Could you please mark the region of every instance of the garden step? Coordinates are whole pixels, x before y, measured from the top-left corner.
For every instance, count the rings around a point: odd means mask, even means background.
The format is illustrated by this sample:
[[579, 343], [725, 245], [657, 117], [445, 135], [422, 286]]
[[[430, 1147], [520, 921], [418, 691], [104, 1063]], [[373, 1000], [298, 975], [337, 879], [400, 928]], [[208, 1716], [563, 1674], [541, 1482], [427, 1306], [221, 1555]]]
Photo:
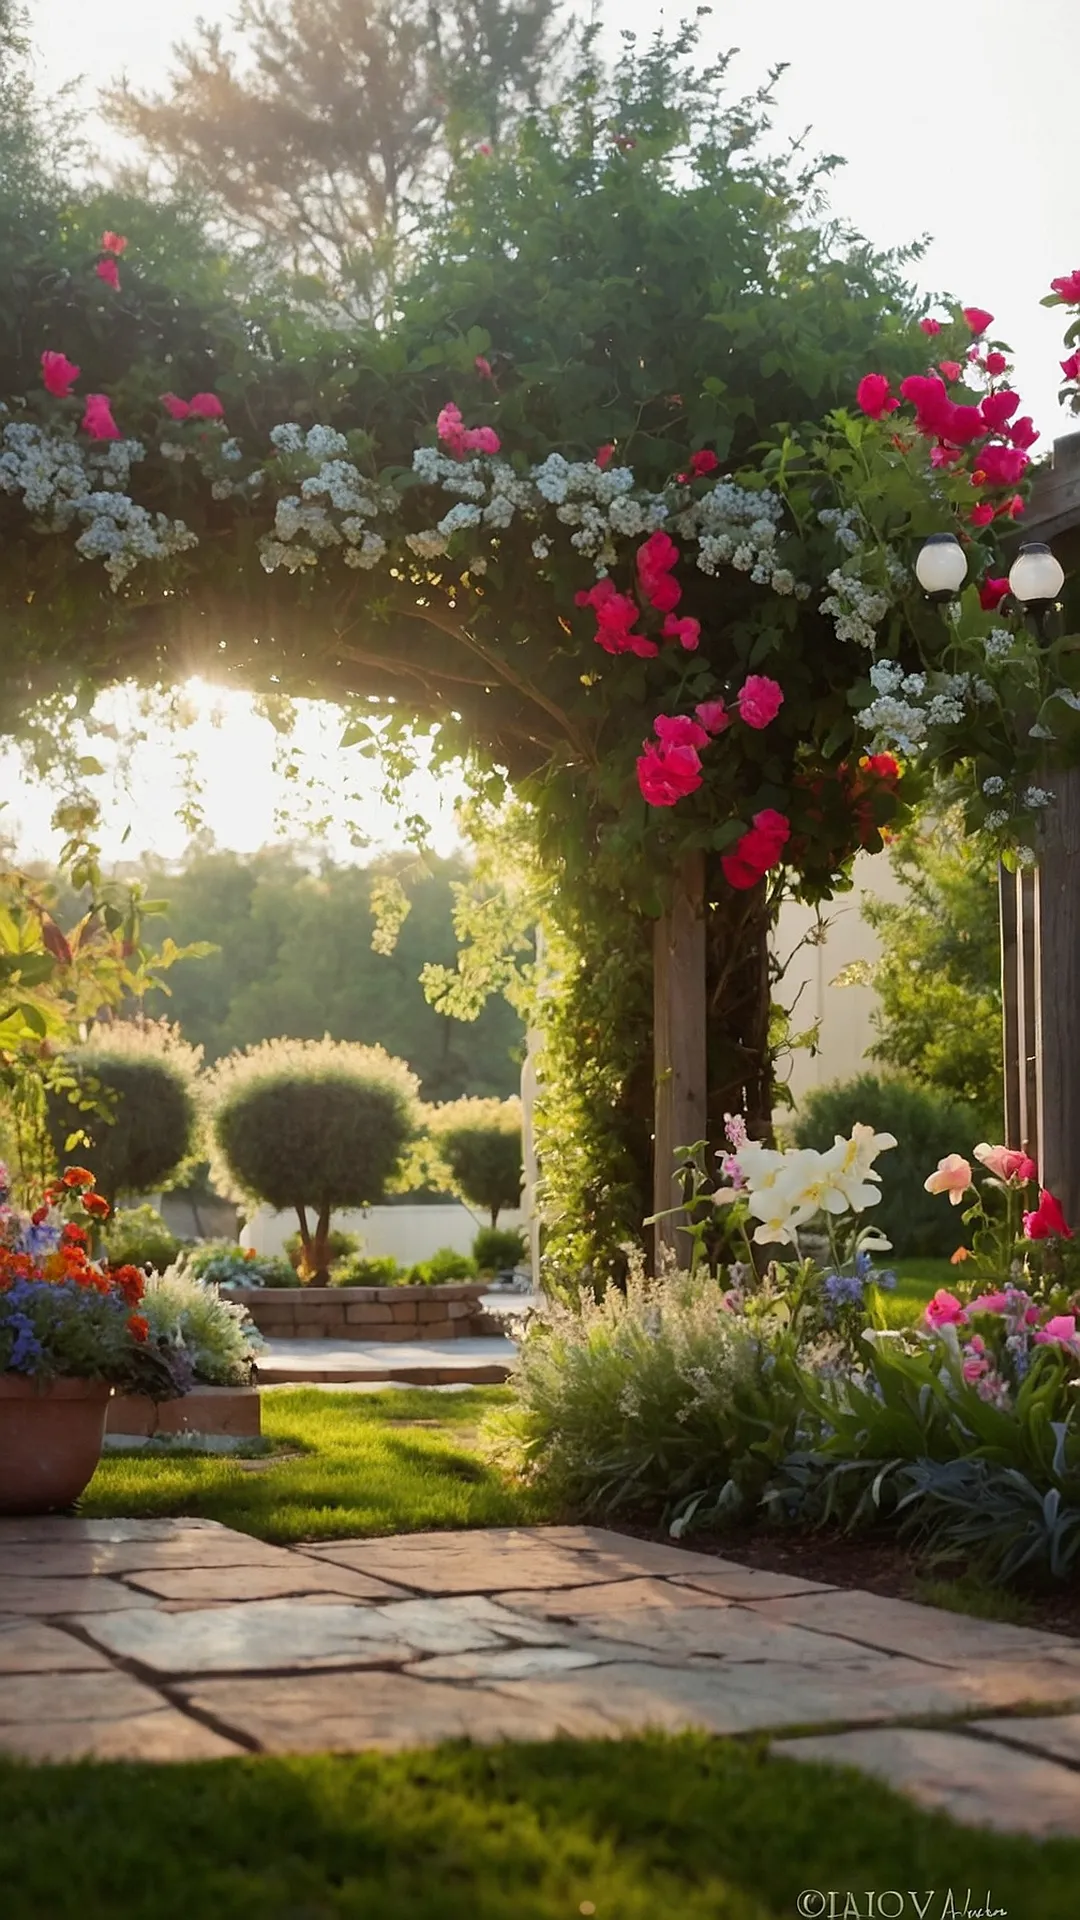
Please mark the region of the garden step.
[[507, 1379], [517, 1351], [513, 1343], [504, 1337], [489, 1336], [447, 1340], [379, 1342], [267, 1338], [266, 1350], [257, 1357], [257, 1381], [262, 1386], [289, 1384], [394, 1383], [421, 1385], [498, 1384]]

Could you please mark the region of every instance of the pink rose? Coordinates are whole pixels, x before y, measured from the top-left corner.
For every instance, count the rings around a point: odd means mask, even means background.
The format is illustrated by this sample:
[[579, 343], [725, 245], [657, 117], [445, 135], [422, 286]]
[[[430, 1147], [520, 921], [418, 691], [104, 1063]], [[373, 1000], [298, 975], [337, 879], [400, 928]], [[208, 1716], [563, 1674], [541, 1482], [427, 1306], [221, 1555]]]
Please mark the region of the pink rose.
[[493, 371], [489, 361], [484, 355], [477, 355], [474, 360], [474, 367], [480, 377], [489, 381], [493, 379]]
[[120, 290], [120, 280], [116, 260], [111, 256], [98, 262], [95, 269], [97, 276], [115, 290]]
[[994, 1293], [979, 1296], [968, 1304], [968, 1313], [987, 1312], [997, 1314], [1002, 1314], [1010, 1311], [1012, 1302], [1008, 1293], [999, 1291]]
[[55, 397], [65, 398], [70, 397], [72, 384], [79, 378], [81, 369], [66, 358], [62, 352], [47, 350], [41, 354], [41, 360], [43, 384], [48, 392]]
[[609, 466], [615, 450], [613, 443], [608, 443], [598, 448], [594, 457], [594, 463], [603, 470]]
[[967, 517], [974, 526], [980, 527], [990, 524], [995, 516], [995, 510], [989, 503], [983, 502], [973, 507]]
[[967, 1315], [958, 1298], [946, 1289], [938, 1289], [927, 1305], [924, 1315], [925, 1324], [935, 1330], [947, 1325], [959, 1325], [967, 1323]]
[[1007, 435], [1012, 444], [1024, 450], [1028, 450], [1033, 446], [1040, 436], [1038, 431], [1034, 429], [1032, 416], [1024, 416], [1006, 429]]
[[701, 627], [697, 619], [689, 616], [680, 618], [673, 613], [668, 613], [663, 624], [662, 632], [664, 637], [677, 639], [684, 650], [696, 650], [699, 644]]
[[189, 403], [173, 393], [169, 392], [159, 395], [160, 402], [172, 419], [179, 422], [189, 417], [191, 410]]
[[1008, 1183], [1014, 1180], [1022, 1184], [1037, 1179], [1037, 1169], [1034, 1162], [1024, 1153], [1001, 1146], [992, 1146], [984, 1141], [974, 1148], [974, 1158], [997, 1178]]
[[191, 415], [206, 419], [223, 419], [225, 410], [221, 401], [214, 393], [201, 392], [192, 396], [189, 406]]
[[648, 741], [637, 761], [637, 776], [640, 791], [648, 804], [659, 807], [672, 806], [701, 786], [700, 758], [692, 746], [667, 747]]
[[1065, 359], [1060, 362], [1061, 368], [1066, 379], [1073, 380], [1080, 378], [1080, 350], [1074, 352]]
[[102, 236], [100, 244], [102, 251], [118, 256], [123, 254], [128, 244], [127, 238], [110, 231], [106, 231]]
[[994, 612], [1009, 592], [1008, 577], [986, 577], [979, 589], [980, 606], [987, 611]]
[[939, 363], [939, 370], [947, 380], [956, 381], [960, 378], [962, 370], [960, 363], [950, 360], [944, 360]]
[[1068, 275], [1056, 278], [1051, 283], [1051, 289], [1060, 295], [1065, 302], [1071, 305], [1080, 304], [1080, 268]]
[[857, 405], [872, 419], [878, 420], [885, 414], [896, 410], [900, 401], [889, 397], [889, 382], [887, 376], [877, 373], [869, 373], [860, 380], [856, 392]]
[[688, 716], [678, 715], [672, 716], [658, 715], [654, 722], [654, 731], [664, 747], [689, 747], [698, 748], [708, 744], [710, 736], [707, 730], [697, 721]]
[[762, 730], [770, 724], [779, 711], [784, 699], [783, 690], [776, 681], [766, 676], [749, 675], [744, 683], [736, 700], [740, 715], [745, 724], [756, 730]]
[[919, 327], [927, 336], [932, 337], [938, 334], [941, 330], [941, 322], [929, 315], [919, 320]]
[[721, 860], [722, 871], [729, 884], [737, 890], [747, 890], [758, 884], [767, 872], [779, 864], [784, 846], [790, 836], [790, 824], [786, 817], [773, 809], [764, 809], [754, 816], [751, 828]]
[[963, 315], [974, 335], [978, 336], [984, 333], [993, 322], [994, 316], [988, 311], [973, 306], [962, 308]]
[[980, 409], [982, 418], [990, 431], [1001, 432], [1020, 404], [1020, 395], [1011, 389], [1003, 388], [984, 397]]
[[710, 735], [718, 735], [727, 729], [730, 724], [730, 718], [723, 699], [716, 699], [697, 704], [694, 714]]
[[984, 369], [992, 377], [996, 377], [1005, 372], [1008, 365], [1007, 356], [995, 350], [988, 353], [983, 362]]
[[81, 428], [92, 440], [118, 440], [123, 437], [112, 416], [110, 401], [106, 395], [94, 394], [87, 396]]
[[694, 477], [702, 477], [716, 470], [719, 465], [718, 455], [710, 449], [702, 449], [691, 454], [690, 471]]

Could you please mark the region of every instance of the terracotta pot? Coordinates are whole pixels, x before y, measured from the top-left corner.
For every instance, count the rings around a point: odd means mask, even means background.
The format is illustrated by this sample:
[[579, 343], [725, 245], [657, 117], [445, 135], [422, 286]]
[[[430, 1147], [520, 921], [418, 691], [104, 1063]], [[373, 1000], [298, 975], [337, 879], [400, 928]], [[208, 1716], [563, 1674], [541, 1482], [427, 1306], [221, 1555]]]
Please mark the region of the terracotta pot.
[[68, 1378], [38, 1383], [10, 1372], [0, 1374], [0, 1514], [32, 1514], [70, 1507], [90, 1483], [101, 1453], [106, 1413], [112, 1388], [103, 1382]]

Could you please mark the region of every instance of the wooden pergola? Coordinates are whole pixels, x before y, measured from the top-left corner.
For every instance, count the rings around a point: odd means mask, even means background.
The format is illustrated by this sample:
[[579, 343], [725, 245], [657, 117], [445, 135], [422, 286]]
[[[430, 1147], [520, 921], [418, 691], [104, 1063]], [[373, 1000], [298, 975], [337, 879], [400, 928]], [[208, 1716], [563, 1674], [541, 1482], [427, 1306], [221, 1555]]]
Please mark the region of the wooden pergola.
[[[1000, 875], [1006, 1145], [1025, 1148], [1038, 1163], [1042, 1182], [1061, 1199], [1067, 1219], [1080, 1225], [1080, 769], [1046, 775], [1041, 782], [1055, 797], [1044, 814], [1035, 867]], [[1066, 573], [1064, 596], [1067, 631], [1080, 632], [1080, 432], [1055, 441], [1051, 464], [1037, 479], [1019, 537], [1050, 544]]]

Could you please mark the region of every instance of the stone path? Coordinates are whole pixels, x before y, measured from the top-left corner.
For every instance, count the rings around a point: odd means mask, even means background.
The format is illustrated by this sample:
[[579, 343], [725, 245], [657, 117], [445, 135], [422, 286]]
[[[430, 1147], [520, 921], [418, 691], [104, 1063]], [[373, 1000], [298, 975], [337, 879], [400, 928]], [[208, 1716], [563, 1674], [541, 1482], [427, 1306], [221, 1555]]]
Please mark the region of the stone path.
[[764, 1571], [599, 1529], [555, 1527], [354, 1539], [281, 1549], [206, 1521], [56, 1519], [0, 1520], [0, 1751], [42, 1761], [94, 1756], [159, 1762], [263, 1752], [383, 1750], [463, 1736], [479, 1740], [615, 1737], [648, 1727], [770, 1736], [775, 1753], [856, 1766], [965, 1821], [1043, 1835], [1080, 1832], [1080, 1642]]
[[458, 1385], [501, 1384], [507, 1377], [516, 1354], [516, 1346], [506, 1337], [494, 1335], [443, 1341], [375, 1342], [321, 1340], [267, 1336], [265, 1349], [256, 1360], [259, 1385], [348, 1383], [353, 1381], [379, 1384]]

